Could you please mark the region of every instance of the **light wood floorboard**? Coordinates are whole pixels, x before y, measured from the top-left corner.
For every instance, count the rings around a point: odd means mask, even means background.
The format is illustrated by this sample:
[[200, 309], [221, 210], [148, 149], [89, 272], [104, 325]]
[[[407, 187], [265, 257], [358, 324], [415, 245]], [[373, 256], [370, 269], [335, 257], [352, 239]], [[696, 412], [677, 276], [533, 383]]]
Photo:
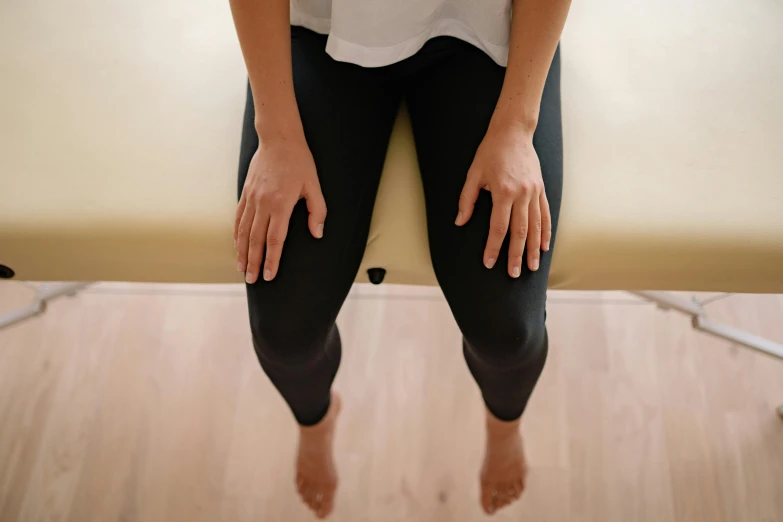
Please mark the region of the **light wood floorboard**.
[[[45, 315], [0, 332], [0, 521], [138, 522], [295, 521], [312, 519], [294, 495], [292, 467], [296, 430], [290, 414], [258, 366], [251, 346], [242, 287], [102, 284], [74, 298], [56, 300]], [[691, 330], [689, 320], [621, 293], [560, 292], [549, 295], [550, 359], [523, 421], [531, 472], [523, 502], [493, 517], [500, 521], [769, 522], [783, 520], [783, 424], [773, 409], [783, 401], [783, 363]], [[337, 435], [337, 456], [341, 483], [333, 521], [430, 522], [484, 520], [477, 503], [477, 475], [482, 449], [482, 402], [462, 359], [459, 333], [439, 292], [431, 288], [355, 288], [338, 319], [346, 347], [335, 387], [343, 394], [345, 407]], [[711, 315], [783, 343], [783, 296], [737, 296], [708, 305]], [[32, 293], [20, 284], [0, 283], [0, 313], [25, 302]]]

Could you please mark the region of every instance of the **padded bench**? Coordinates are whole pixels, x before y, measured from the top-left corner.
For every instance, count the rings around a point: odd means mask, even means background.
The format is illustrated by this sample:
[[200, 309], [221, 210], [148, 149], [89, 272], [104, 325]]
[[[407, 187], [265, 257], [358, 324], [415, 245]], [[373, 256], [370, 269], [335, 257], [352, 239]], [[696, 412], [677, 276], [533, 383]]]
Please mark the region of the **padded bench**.
[[[46, 3], [16, 2], [0, 5], [0, 263], [22, 280], [84, 281], [103, 280], [212, 283], [239, 282], [232, 243], [238, 151], [246, 79], [227, 2], [54, 0]], [[560, 229], [551, 276], [551, 287], [567, 289], [682, 290], [783, 292], [783, 30], [783, 12], [775, 2], [756, 3], [665, 0], [661, 2], [611, 0], [597, 3], [575, 3], [562, 41], [562, 79], [566, 177]], [[389, 283], [434, 284], [424, 225], [423, 200], [409, 124], [401, 111], [390, 147], [359, 281], [367, 281], [367, 268], [384, 268]]]

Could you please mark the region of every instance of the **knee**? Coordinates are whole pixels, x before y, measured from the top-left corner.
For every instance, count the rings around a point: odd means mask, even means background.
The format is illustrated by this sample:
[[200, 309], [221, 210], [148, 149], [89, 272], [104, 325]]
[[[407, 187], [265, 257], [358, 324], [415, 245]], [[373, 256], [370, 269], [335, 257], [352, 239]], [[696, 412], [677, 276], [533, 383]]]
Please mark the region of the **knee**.
[[541, 313], [523, 314], [506, 311], [493, 314], [483, 314], [479, 320], [463, 327], [466, 349], [485, 364], [495, 367], [509, 369], [536, 364], [543, 364], [547, 354], [547, 336], [542, 309]]
[[254, 347], [259, 359], [263, 365], [270, 364], [288, 366], [300, 366], [307, 365], [323, 355], [325, 347], [332, 336], [338, 335], [334, 324], [324, 320], [308, 319], [301, 314], [291, 313], [270, 313], [251, 313], [251, 329]]

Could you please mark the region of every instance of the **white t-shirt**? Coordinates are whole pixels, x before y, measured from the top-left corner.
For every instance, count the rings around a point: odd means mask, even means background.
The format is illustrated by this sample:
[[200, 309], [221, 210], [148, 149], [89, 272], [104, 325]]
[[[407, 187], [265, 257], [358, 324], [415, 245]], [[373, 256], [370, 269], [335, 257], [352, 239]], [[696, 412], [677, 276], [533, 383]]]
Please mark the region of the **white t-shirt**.
[[471, 43], [486, 52], [494, 61], [503, 66], [507, 64], [511, 14], [511, 0], [291, 0], [291, 24], [329, 35], [326, 50], [334, 59], [369, 67], [385, 66], [402, 60], [416, 53], [428, 39], [438, 36], [452, 36]]

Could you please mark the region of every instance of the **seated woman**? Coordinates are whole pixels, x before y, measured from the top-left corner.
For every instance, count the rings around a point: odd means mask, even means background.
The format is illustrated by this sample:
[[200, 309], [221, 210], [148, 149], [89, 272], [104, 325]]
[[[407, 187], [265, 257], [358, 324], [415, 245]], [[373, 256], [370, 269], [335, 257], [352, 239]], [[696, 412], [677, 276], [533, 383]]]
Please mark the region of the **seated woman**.
[[234, 229], [239, 271], [245, 272], [252, 336], [260, 364], [287, 403], [300, 427], [296, 485], [304, 501], [321, 518], [333, 510], [337, 478], [332, 456], [332, 440], [342, 401], [330, 388], [341, 358], [341, 342], [335, 320], [356, 275], [365, 248], [375, 197], [392, 128], [402, 100], [408, 105], [426, 198], [428, 232], [434, 271], [464, 338], [462, 350], [485, 401], [487, 443], [480, 478], [481, 504], [488, 514], [516, 500], [524, 489], [525, 463], [518, 423], [547, 358], [545, 307], [547, 282], [562, 190], [562, 145], [560, 116], [558, 43], [570, 0], [311, 0], [230, 0], [249, 78], [239, 174], [239, 202]]

